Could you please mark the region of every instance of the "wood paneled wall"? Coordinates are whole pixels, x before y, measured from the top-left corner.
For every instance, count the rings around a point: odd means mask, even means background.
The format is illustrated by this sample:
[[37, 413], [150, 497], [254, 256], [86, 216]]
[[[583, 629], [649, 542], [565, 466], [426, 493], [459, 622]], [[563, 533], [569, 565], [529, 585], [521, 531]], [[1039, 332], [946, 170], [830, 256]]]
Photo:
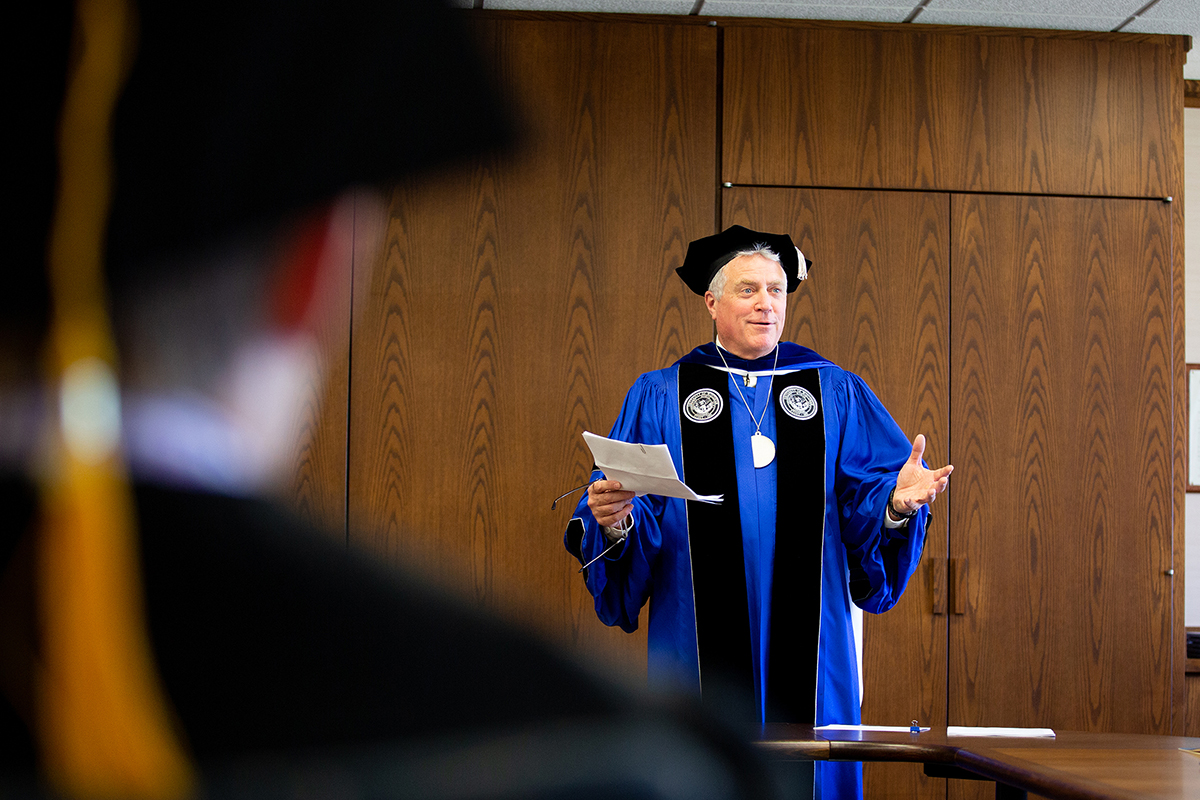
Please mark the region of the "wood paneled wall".
[[[625, 391], [638, 373], [663, 366], [712, 335], [707, 313], [673, 275], [689, 241], [733, 222], [791, 232], [816, 264], [812, 278], [790, 301], [787, 334], [863, 375], [908, 431], [928, 434], [931, 462], [956, 461], [955, 489], [937, 507], [924, 567], [895, 611], [867, 622], [865, 714], [874, 722], [929, 720], [1009, 724], [1067, 717], [1068, 704], [1087, 727], [1181, 732], [1184, 705], [1181, 579], [1137, 596], [1137, 607], [1153, 617], [1138, 624], [1119, 596], [1127, 572], [1183, 567], [1182, 202], [1161, 203], [1182, 193], [1182, 37], [989, 31], [912, 26], [647, 18], [472, 12], [492, 66], [527, 131], [521, 151], [398, 187], [379, 216], [361, 215], [352, 300], [324, 336], [340, 357], [325, 413], [311, 412], [298, 454], [296, 492], [315, 518], [349, 521], [348, 538], [392, 560], [416, 560], [479, 602], [583, 650], [619, 660], [619, 672], [644, 673], [644, 638], [603, 628], [560, 540], [569, 511], [550, 512], [549, 499], [586, 479], [590, 460], [578, 433], [608, 430]], [[1136, 639], [1167, 682], [1126, 688], [1116, 647]], [[979, 619], [949, 614], [945, 565], [950, 554], [968, 558], [967, 606]], [[1023, 634], [996, 617], [985, 589], [1022, 599]], [[877, 795], [930, 793], [924, 777], [887, 774]], [[1119, 693], [1143, 693], [1145, 702], [1109, 703]], [[1071, 631], [1058, 606], [1088, 621]]]

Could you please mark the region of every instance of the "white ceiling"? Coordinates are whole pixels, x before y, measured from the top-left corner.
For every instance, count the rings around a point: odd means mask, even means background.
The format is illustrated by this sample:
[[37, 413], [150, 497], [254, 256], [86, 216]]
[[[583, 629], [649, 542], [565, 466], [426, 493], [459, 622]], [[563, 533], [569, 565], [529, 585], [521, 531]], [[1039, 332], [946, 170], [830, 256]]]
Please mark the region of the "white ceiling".
[[[1183, 34], [1192, 35], [1196, 46], [1200, 49], [1200, 0], [453, 0], [455, 5], [480, 8], [554, 11], [634, 13], [791, 18], [1006, 27]], [[1194, 51], [1184, 70], [1184, 78], [1200, 80], [1200, 51]]]

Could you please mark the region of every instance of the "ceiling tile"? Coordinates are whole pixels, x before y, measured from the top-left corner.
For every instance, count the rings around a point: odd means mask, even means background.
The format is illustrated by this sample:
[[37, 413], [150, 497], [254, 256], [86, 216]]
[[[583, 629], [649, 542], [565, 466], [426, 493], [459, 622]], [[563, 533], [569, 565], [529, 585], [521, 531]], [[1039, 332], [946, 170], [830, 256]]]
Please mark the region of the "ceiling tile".
[[756, 2], [752, 0], [707, 0], [700, 12], [706, 16], [720, 16], [844, 20], [900, 23], [911, 13], [912, 5], [895, 5], [889, 7], [877, 0], [873, 0], [873, 5], [851, 4], [847, 2], [831, 4], [771, 2]]
[[1126, 20], [1127, 16], [1093, 17], [1065, 16], [1044, 13], [1038, 14], [999, 13], [992, 11], [979, 11], [944, 9], [927, 7], [913, 22], [924, 24], [933, 24], [1066, 30], [1109, 31]]
[[[792, 7], [805, 9], [810, 8], [823, 8], [838, 7], [867, 10], [874, 9], [898, 9], [902, 8], [909, 13], [921, 0], [757, 0], [757, 4], [783, 8]], [[716, 2], [727, 3], [734, 2], [747, 3], [753, 0], [706, 0], [705, 7]]]
[[936, 10], [972, 11], [999, 14], [1007, 14], [1119, 18], [1123, 21], [1144, 5], [1147, 0], [1054, 0], [1050, 3], [1046, 0], [931, 0], [921, 16]]
[[1144, 17], [1138, 17], [1120, 30], [1124, 32], [1179, 34], [1195, 35], [1200, 34], [1200, 19], [1193, 20], [1167, 19]]
[[1200, 4], [1193, 0], [1160, 0], [1140, 17], [1148, 19], [1165, 19], [1188, 20], [1194, 22], [1200, 22]]

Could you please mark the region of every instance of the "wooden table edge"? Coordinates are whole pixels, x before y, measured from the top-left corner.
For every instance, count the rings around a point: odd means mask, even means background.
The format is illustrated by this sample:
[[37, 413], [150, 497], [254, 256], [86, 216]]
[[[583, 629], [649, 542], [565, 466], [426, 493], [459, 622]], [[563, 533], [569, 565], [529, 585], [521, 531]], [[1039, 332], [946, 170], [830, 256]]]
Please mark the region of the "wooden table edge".
[[960, 748], [956, 756], [956, 765], [988, 779], [1034, 793], [1059, 798], [1077, 798], [1081, 800], [1144, 800], [1145, 795], [1126, 791], [1117, 787], [1072, 774], [1064, 773], [1052, 767], [1036, 764], [1020, 757], [1001, 753], [991, 748]]
[[[814, 731], [810, 726], [773, 726], [774, 730], [763, 730], [764, 738], [755, 743], [766, 757], [786, 760], [903, 762], [946, 765], [967, 771], [984, 779], [1028, 792], [1070, 800], [1131, 800], [1144, 796], [1123, 788], [1057, 769], [1007, 752], [1010, 748], [1044, 743], [1051, 749], [1064, 738], [1075, 736], [1073, 731], [1048, 742], [1044, 739], [963, 737], [961, 742], [941, 734], [934, 742], [914, 734], [911, 739], [894, 733], [880, 735], [869, 731], [864, 735], [879, 737], [874, 740], [850, 739], [846, 733]], [[1200, 739], [1134, 735], [1152, 742], [1152, 749], [1175, 750], [1179, 745], [1196, 746]]]
[[830, 743], [822, 741], [804, 741], [766, 740], [753, 743], [757, 748], [770, 758], [786, 760], [817, 761], [830, 760]]

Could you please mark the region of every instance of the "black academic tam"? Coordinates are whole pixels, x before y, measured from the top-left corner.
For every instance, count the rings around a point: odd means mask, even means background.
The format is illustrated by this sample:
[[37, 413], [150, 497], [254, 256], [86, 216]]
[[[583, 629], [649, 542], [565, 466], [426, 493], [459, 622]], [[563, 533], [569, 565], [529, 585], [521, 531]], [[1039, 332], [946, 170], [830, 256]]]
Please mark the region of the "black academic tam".
[[[683, 265], [676, 269], [677, 274], [694, 293], [704, 296], [715, 274], [741, 252], [765, 246], [778, 256], [787, 280], [787, 291], [792, 293], [806, 277], [812, 262], [804, 258], [788, 234], [774, 234], [754, 231], [739, 225], [733, 225], [720, 233], [693, 241], [689, 245]], [[805, 264], [801, 270], [801, 259]]]

